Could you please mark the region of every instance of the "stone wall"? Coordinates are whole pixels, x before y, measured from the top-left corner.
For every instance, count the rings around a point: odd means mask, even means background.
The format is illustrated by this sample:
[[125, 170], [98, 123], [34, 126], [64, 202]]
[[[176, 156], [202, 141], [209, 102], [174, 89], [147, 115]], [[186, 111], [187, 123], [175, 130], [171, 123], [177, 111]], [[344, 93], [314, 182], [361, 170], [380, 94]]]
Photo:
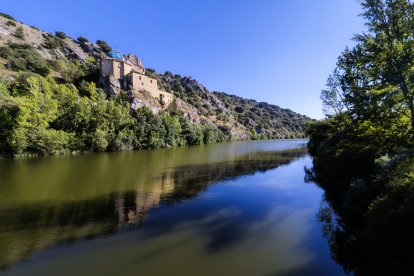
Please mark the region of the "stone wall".
[[113, 59], [104, 59], [102, 60], [101, 69], [101, 74], [109, 76], [109, 75], [113, 75], [115, 78], [120, 80], [130, 73], [132, 70], [132, 65], [129, 64], [119, 60]]
[[[143, 74], [134, 71], [134, 66], [126, 62], [110, 58], [112, 59], [103, 59], [101, 63], [101, 76], [104, 77], [114, 79], [118, 81], [121, 88], [126, 89], [130, 87], [136, 92], [142, 91], [146, 91], [154, 98], [168, 105], [173, 102], [173, 95], [164, 91], [159, 90], [158, 87], [157, 80], [150, 78]], [[117, 94], [117, 91], [114, 90], [111, 94]]]
[[153, 79], [141, 74], [139, 74], [135, 72], [131, 72], [129, 75], [130, 83], [134, 89], [139, 91], [141, 90], [145, 90], [149, 92], [155, 91], [159, 89], [158, 88], [157, 80]]

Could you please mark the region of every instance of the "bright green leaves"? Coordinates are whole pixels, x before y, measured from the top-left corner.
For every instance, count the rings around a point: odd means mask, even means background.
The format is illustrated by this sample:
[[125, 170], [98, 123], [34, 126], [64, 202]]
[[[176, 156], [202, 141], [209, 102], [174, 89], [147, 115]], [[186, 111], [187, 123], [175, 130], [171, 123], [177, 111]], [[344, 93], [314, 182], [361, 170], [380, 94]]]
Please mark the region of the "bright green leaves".
[[[361, 127], [369, 125], [378, 131], [367, 128], [368, 136], [378, 132], [377, 140], [396, 140], [392, 137], [405, 137], [405, 143], [409, 141], [414, 129], [414, 31], [412, 27], [414, 23], [414, 3], [406, 0], [390, 1], [372, 0], [363, 2], [364, 11], [363, 16], [367, 21], [368, 31], [360, 35], [356, 35], [354, 39], [358, 44], [352, 49], [346, 49], [339, 58], [335, 72], [328, 80], [326, 89], [322, 91], [321, 96], [326, 114], [331, 116], [342, 112], [347, 112], [353, 120], [353, 124]], [[399, 134], [394, 133], [397, 129], [401, 129]]]
[[171, 110], [171, 114], [164, 111], [157, 114], [145, 107], [131, 112], [128, 94], [108, 99], [101, 89], [97, 88], [94, 82], [82, 80], [77, 87], [70, 83], [58, 83], [52, 78], [45, 78], [38, 75], [28, 74], [22, 74], [19, 78], [8, 86], [0, 82], [0, 154], [5, 156], [58, 154], [76, 151], [112, 151], [190, 145], [196, 145], [230, 140], [231, 136], [216, 128], [208, 125], [194, 124], [183, 118], [182, 114], [176, 110]]

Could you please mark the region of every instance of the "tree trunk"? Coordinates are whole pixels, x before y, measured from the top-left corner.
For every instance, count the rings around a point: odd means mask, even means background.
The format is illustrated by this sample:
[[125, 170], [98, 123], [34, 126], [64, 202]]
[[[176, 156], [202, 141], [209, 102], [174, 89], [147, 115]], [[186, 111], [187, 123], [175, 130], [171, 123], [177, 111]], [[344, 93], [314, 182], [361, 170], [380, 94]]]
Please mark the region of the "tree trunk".
[[413, 131], [414, 129], [414, 95], [412, 94], [411, 94], [409, 102], [410, 113], [411, 119], [411, 131]]

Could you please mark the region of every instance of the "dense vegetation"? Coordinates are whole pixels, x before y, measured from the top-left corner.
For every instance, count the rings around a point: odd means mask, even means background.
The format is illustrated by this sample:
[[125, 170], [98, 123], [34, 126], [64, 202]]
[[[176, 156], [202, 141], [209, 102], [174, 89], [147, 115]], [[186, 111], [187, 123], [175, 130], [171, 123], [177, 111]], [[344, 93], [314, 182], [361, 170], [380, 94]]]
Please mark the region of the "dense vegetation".
[[[144, 107], [137, 110], [130, 110], [130, 95], [126, 92], [116, 97], [108, 98], [101, 88], [97, 88], [96, 83], [99, 76], [99, 69], [97, 61], [91, 57], [85, 62], [56, 60], [52, 62], [45, 59], [31, 45], [11, 43], [0, 48], [0, 57], [6, 60], [6, 69], [15, 71], [15, 78], [11, 80], [0, 79], [0, 156], [6, 156], [58, 154], [84, 151], [112, 151], [173, 146], [195, 145], [225, 141], [232, 139], [230, 134], [207, 124], [194, 124], [185, 119], [173, 103], [166, 111], [155, 114], [148, 108]], [[54, 36], [53, 41], [60, 38]], [[51, 76], [52, 71], [56, 77]]]
[[56, 154], [89, 151], [110, 151], [190, 145], [195, 145], [240, 139], [295, 138], [304, 136], [305, 125], [309, 118], [280, 107], [228, 95], [224, 93], [212, 93], [191, 77], [184, 77], [167, 72], [160, 74], [148, 68], [146, 72], [148, 76], [158, 79], [160, 89], [173, 93], [181, 102], [175, 102], [166, 109], [156, 113], [160, 108], [157, 103], [147, 102], [137, 110], [132, 109], [133, 96], [131, 91], [123, 91], [119, 96], [111, 97], [104, 93], [105, 85], [100, 81], [99, 60], [112, 51], [112, 47], [104, 40], [97, 40], [95, 44], [81, 36], [74, 40], [61, 31], [47, 33], [33, 27], [28, 27], [6, 14], [0, 14], [0, 23], [10, 34], [0, 34], [0, 130], [0, 156], [16, 156]]
[[147, 108], [142, 108], [131, 112], [127, 94], [107, 99], [104, 93], [92, 82], [82, 81], [78, 87], [71, 83], [57, 83], [53, 78], [30, 74], [24, 74], [17, 80], [7, 85], [1, 82], [0, 87], [0, 153], [5, 156], [24, 155], [33, 154], [37, 155], [52, 154], [79, 151], [99, 151], [165, 147], [166, 146], [195, 145], [229, 140], [230, 138], [217, 129], [206, 125], [191, 124], [182, 117], [179, 111], [171, 107], [169, 112], [162, 112], [156, 116]]
[[[338, 59], [337, 68], [328, 79], [327, 88], [321, 94], [327, 119], [312, 124], [309, 130], [310, 138], [309, 149], [314, 159], [314, 166], [309, 172], [309, 178], [319, 183], [326, 190], [326, 199], [329, 204], [321, 208], [320, 217], [334, 257], [348, 272], [352, 271], [357, 275], [413, 275], [412, 251], [414, 247], [414, 155], [413, 147], [414, 121], [414, 11], [414, 3], [407, 0], [366, 0], [362, 2], [367, 29], [363, 34], [355, 36], [356, 46], [351, 49], [346, 49]], [[338, 216], [336, 221], [331, 218], [332, 211]]]
[[6, 65], [7, 68], [16, 71], [28, 71], [39, 74], [45, 77], [50, 71], [48, 62], [40, 56], [40, 55], [34, 48], [29, 45], [25, 44], [11, 44], [7, 46], [0, 47], [0, 58], [7, 59], [8, 63]]

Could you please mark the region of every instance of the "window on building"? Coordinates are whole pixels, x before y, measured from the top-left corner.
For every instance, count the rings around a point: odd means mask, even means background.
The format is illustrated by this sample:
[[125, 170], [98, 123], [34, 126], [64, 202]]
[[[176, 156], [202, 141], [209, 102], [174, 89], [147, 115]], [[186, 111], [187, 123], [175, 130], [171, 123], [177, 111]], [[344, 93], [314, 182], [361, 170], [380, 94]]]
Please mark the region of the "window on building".
[[141, 76], [139, 76], [140, 81], [141, 80]]

